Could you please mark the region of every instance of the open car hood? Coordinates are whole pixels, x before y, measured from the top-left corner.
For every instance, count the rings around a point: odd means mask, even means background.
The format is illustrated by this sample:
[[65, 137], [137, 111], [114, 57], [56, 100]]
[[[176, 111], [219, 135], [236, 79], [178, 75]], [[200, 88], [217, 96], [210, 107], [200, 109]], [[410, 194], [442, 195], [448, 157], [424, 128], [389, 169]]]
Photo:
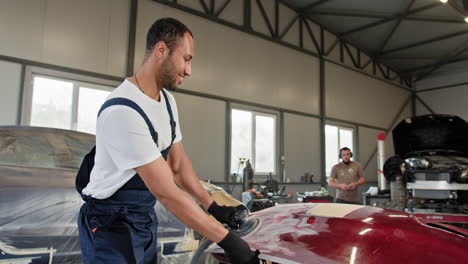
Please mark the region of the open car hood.
[[457, 116], [449, 115], [422, 115], [402, 120], [393, 130], [393, 139], [395, 153], [400, 157], [405, 158], [423, 155], [445, 154], [468, 157], [468, 123], [464, 120]]

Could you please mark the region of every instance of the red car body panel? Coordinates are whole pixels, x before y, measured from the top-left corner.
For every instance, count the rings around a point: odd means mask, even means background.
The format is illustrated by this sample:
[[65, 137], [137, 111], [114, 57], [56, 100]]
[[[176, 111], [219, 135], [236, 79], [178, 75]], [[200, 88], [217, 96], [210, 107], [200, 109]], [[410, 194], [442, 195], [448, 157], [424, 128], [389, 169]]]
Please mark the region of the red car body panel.
[[[253, 249], [258, 249], [261, 253], [260, 258], [279, 263], [417, 263], [438, 263], [451, 264], [468, 263], [468, 234], [467, 230], [420, 219], [412, 215], [403, 212], [373, 207], [339, 204], [289, 204], [276, 206], [251, 214], [251, 218], [259, 219], [260, 223], [255, 230], [243, 237]], [[219, 260], [223, 261], [220, 248], [216, 246], [208, 249]]]

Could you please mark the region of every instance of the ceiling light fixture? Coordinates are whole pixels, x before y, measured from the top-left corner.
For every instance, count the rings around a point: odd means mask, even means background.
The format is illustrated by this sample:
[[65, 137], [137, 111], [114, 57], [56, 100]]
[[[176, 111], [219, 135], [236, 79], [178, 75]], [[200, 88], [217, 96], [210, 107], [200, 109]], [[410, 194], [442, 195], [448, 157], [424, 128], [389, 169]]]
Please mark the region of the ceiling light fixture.
[[440, 0], [440, 2], [445, 3], [447, 3], [448, 0]]
[[465, 16], [465, 20], [468, 24], [468, 15], [466, 18]]

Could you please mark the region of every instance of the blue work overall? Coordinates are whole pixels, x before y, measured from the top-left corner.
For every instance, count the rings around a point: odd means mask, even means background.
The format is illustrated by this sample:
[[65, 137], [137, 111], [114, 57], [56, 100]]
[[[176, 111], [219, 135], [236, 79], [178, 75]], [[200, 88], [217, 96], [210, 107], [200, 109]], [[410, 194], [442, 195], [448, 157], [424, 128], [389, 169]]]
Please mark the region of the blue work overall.
[[[83, 263], [157, 263], [157, 228], [158, 224], [154, 208], [156, 199], [144, 183], [140, 176], [136, 174], [123, 186], [111, 196], [105, 199], [96, 199], [82, 194], [82, 190], [89, 181], [89, 175], [94, 165], [95, 146], [85, 158], [77, 175], [76, 186], [78, 191], [85, 202], [81, 208], [78, 219], [78, 227]], [[104, 103], [99, 112], [98, 116], [106, 108], [113, 105], [124, 105], [132, 108], [140, 114], [145, 120], [155, 143], [158, 144], [158, 135], [144, 111], [134, 102], [125, 98], [112, 98]], [[160, 152], [166, 161], [175, 136], [175, 123], [171, 107], [166, 93], [162, 90], [170, 118], [171, 132], [171, 145]]]

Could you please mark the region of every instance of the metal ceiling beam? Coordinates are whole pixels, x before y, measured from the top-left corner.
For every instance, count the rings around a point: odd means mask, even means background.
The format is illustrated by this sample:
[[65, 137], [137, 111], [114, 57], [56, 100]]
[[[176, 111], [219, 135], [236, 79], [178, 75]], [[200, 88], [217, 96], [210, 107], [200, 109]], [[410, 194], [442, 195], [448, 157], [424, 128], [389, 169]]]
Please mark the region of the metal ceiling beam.
[[452, 88], [462, 86], [468, 85], [468, 82], [460, 82], [462, 83], [458, 83], [447, 85], [441, 86], [429, 88], [416, 91], [416, 93], [426, 92], [431, 91], [443, 89]]
[[350, 17], [371, 18], [377, 18], [381, 19], [385, 18], [389, 18], [393, 15], [390, 14], [386, 15], [379, 14], [365, 13], [360, 13], [352, 11], [346, 11], [340, 10], [328, 9], [326, 10], [315, 10], [308, 12], [307, 13], [307, 14], [312, 15], [316, 15], [341, 16]]
[[463, 30], [457, 32], [448, 34], [422, 41], [414, 43], [399, 47], [387, 50], [382, 52], [382, 55], [386, 55], [403, 50], [416, 47], [443, 40], [459, 36], [468, 33], [468, 30]]
[[256, 0], [258, 6], [266, 24], [269, 30], [272, 37], [276, 36], [275, 35], [275, 31], [272, 26], [269, 19], [262, 2], [261, 0]]
[[343, 48], [343, 40], [341, 40], [339, 41], [339, 45], [340, 51], [339, 49], [340, 57], [340, 62], [343, 63], [344, 63], [344, 59]]
[[314, 45], [318, 54], [322, 53], [320, 48], [317, 40], [314, 35], [312, 30], [308, 22], [305, 18], [301, 17], [301, 19], [304, 23], [311, 39], [312, 39]]
[[128, 46], [127, 50], [126, 67], [126, 76], [132, 76], [134, 73], [134, 65], [135, 45], [136, 33], [136, 29], [138, 6], [138, 1], [136, 0], [131, 0], [130, 3], [130, 21], [129, 25]]
[[[299, 18], [299, 46], [300, 48], [304, 48], [304, 41], [303, 30], [304, 32], [303, 27], [304, 27], [303, 25], [304, 23], [303, 18], [301, 15]], [[318, 53], [320, 53], [319, 50]]]
[[320, 51], [322, 52], [318, 53], [322, 56], [323, 56], [325, 49], [325, 42], [324, 29], [321, 25], [320, 27], [320, 48], [321, 46]]
[[210, 14], [213, 15], [215, 14], [215, 2], [217, 1], [213, 0], [210, 0]]
[[362, 67], [361, 66], [361, 52], [359, 48], [356, 48], [357, 52], [357, 58], [358, 68]]
[[468, 43], [464, 42], [459, 48], [455, 49], [456, 52], [451, 54], [450, 53], [445, 56], [433, 65], [431, 69], [423, 73], [418, 75], [416, 79], [418, 81], [423, 79], [444, 65], [448, 64], [451, 61], [455, 59], [459, 56], [464, 53], [468, 50]]
[[330, 54], [340, 41], [339, 37], [338, 39], [337, 37], [334, 42], [332, 44], [324, 53], [325, 56], [328, 56]]
[[341, 33], [340, 36], [341, 37], [358, 32], [364, 30], [383, 24], [397, 19], [403, 18], [409, 15], [413, 14], [427, 10], [440, 6], [442, 3], [438, 2], [440, 3], [434, 3], [430, 4], [414, 9], [403, 14], [398, 14], [388, 18], [385, 18], [381, 20], [361, 26], [357, 28]]
[[465, 19], [454, 19], [442, 18], [424, 17], [407, 17], [403, 20], [416, 21], [432, 22], [445, 23], [463, 24], [466, 23], [464, 20]]
[[356, 68], [359, 68], [359, 65], [357, 61], [354, 57], [347, 43], [345, 42], [343, 42], [343, 47], [345, 48], [346, 52], [348, 55], [348, 56], [351, 60], [353, 64]]
[[462, 2], [464, 6], [464, 10], [467, 11], [468, 9], [468, 0], [462, 0]]
[[214, 16], [218, 17], [230, 3], [231, 1], [232, 0], [227, 0], [214, 14]]
[[[318, 10], [314, 10], [306, 13], [309, 15], [320, 15], [335, 16], [348, 17], [369, 18], [373, 18], [382, 19], [391, 18], [395, 15], [389, 14], [367, 13], [363, 13], [352, 11], [348, 11], [332, 9], [322, 9]], [[457, 19], [443, 18], [430, 16], [408, 16], [403, 18], [403, 20], [418, 21], [431, 22], [448, 23], [452, 23], [461, 24], [466, 23], [463, 18]]]
[[[432, 64], [427, 64], [410, 68], [409, 68], [400, 72], [402, 73], [400, 74], [409, 75], [412, 73], [426, 69], [432, 67], [436, 66], [436, 63], [430, 63]], [[460, 58], [454, 59], [446, 62], [445, 64], [455, 63], [456, 62], [464, 61], [468, 60], [468, 57], [462, 57]]]
[[251, 21], [252, 5], [251, 0], [244, 0], [244, 16], [243, 25], [246, 30], [251, 31], [252, 29]]
[[372, 58], [369, 58], [367, 62], [363, 64], [363, 65], [359, 68], [364, 69], [373, 61]]
[[280, 20], [279, 11], [279, 0], [275, 0], [275, 7], [274, 5], [275, 11], [275, 37], [279, 37], [279, 18]]
[[287, 26], [284, 29], [281, 33], [280, 35], [279, 33], [279, 39], [283, 39], [284, 37], [289, 31], [295, 22], [298, 20], [299, 16], [297, 13], [291, 18], [291, 19]]
[[428, 110], [431, 114], [435, 114], [435, 112], [423, 101], [425, 100], [423, 100], [416, 94], [414, 94], [415, 98]]
[[308, 5], [298, 9], [302, 11], [303, 12], [307, 12], [307, 11], [312, 9], [319, 5], [323, 4], [329, 0], [320, 0], [316, 2]]
[[210, 14], [210, 10], [208, 6], [204, 0], [199, 0], [200, 3], [203, 9], [206, 14]]
[[377, 50], [379, 51], [376, 53], [380, 54], [388, 43], [388, 42], [401, 23], [403, 19], [409, 12], [415, 1], [416, 0], [411, 0], [407, 7], [406, 7], [403, 15], [399, 17], [397, 21], [390, 32], [385, 38], [384, 40]]
[[395, 60], [435, 60], [435, 58], [433, 57], [423, 57], [411, 56], [407, 56], [401, 55], [403, 56], [394, 56], [382, 58], [380, 58], [378, 59], [384, 61]]
[[350, 70], [370, 77], [384, 82], [397, 88], [409, 91], [413, 91], [413, 89], [407, 87], [410, 87], [408, 86], [400, 85], [396, 83], [386, 79], [379, 77], [375, 72], [374, 74], [366, 72], [361, 69], [341, 63], [335, 60], [329, 58], [325, 56], [323, 56], [323, 57], [325, 61], [342, 67]]
[[173, 1], [165, 0], [151, 0], [154, 2], [162, 4], [182, 11], [186, 13], [194, 15], [217, 23], [240, 31], [275, 43], [315, 57], [320, 57], [320, 55], [311, 50], [307, 49], [301, 48], [297, 45], [286, 42], [279, 39], [260, 32], [254, 30], [251, 25], [252, 5], [251, 5], [254, 0], [244, 0], [244, 22], [242, 25], [236, 24], [226, 20], [216, 17], [213, 15], [207, 14], [202, 11], [196, 10], [190, 7], [185, 6]]
[[388, 79], [390, 78], [388, 74], [388, 73], [385, 72], [380, 63], [376, 63], [376, 65], [382, 75], [387, 79]]
[[448, 3], [450, 6], [458, 12], [465, 17], [466, 17], [467, 13], [466, 6], [467, 8], [466, 4], [465, 7], [461, 6], [459, 6], [459, 5], [456, 1], [452, 0], [449, 0]]
[[[331, 30], [325, 26], [322, 25], [313, 18], [313, 17], [306, 13], [303, 13], [302, 10], [294, 6], [289, 2], [285, 0], [279, 0], [283, 5], [298, 13], [302, 13], [303, 17], [308, 19], [317, 24], [320, 25], [321, 37], [320, 39], [321, 47], [322, 52], [320, 54], [324, 55], [325, 53], [325, 49], [323, 33], [324, 29], [336, 35], [338, 35], [332, 30]], [[349, 40], [348, 41], [348, 42], [356, 47], [360, 47], [359, 50], [364, 51], [368, 56], [373, 53], [369, 50], [360, 46], [359, 43], [355, 43], [355, 41]], [[399, 74], [399, 71], [391, 68], [392, 70], [398, 74]], [[162, 1], [160, 0], [152, 0], [155, 1]]]

